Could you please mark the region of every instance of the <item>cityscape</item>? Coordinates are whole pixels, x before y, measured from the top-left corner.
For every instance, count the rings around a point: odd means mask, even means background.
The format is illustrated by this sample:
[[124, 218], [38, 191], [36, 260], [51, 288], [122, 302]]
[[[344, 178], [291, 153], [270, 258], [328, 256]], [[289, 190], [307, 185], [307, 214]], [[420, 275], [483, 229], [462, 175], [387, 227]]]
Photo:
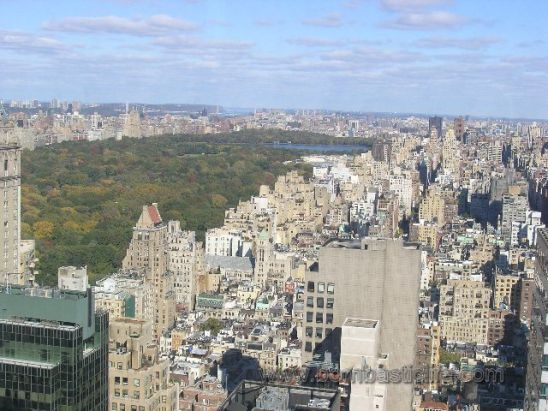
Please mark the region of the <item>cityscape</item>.
[[[37, 1], [37, 15], [9, 20], [26, 2], [0, 16], [0, 54], [7, 62], [0, 83], [0, 155], [4, 170], [0, 278], [0, 410], [81, 411], [450, 411], [548, 411], [548, 119], [545, 40], [524, 23], [547, 8], [535, 2], [514, 13], [516, 36], [511, 47], [502, 34], [513, 8], [504, 1], [488, 20], [484, 6], [440, 0], [321, 1], [315, 6], [264, 3], [264, 12], [246, 10], [257, 4], [199, 0], [129, 1], [70, 4], [55, 13]], [[430, 74], [420, 68], [439, 64], [438, 49], [459, 49], [478, 64]], [[178, 85], [168, 85], [181, 56], [159, 63], [166, 76], [151, 81], [157, 48], [189, 54]], [[279, 45], [275, 59], [261, 54], [275, 38]], [[350, 50], [368, 58], [371, 66], [362, 69]], [[414, 86], [405, 71], [425, 74]], [[278, 62], [296, 47], [301, 49], [281, 67]], [[81, 63], [79, 73], [68, 73], [74, 62]], [[97, 52], [111, 58], [91, 63]], [[482, 76], [492, 67], [493, 82]], [[516, 70], [510, 82], [505, 70]], [[241, 63], [241, 73], [228, 72]], [[130, 64], [140, 60], [143, 71]]]

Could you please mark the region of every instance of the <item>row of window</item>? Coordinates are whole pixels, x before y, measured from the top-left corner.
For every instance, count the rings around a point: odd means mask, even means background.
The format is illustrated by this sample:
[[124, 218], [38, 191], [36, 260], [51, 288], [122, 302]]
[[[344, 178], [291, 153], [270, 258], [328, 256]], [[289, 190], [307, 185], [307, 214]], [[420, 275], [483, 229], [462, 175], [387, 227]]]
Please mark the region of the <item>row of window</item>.
[[[116, 376], [114, 379], [114, 383], [118, 385], [120, 384], [127, 385], [128, 385], [128, 378], [126, 377], [122, 377]], [[138, 379], [134, 379], [133, 381], [133, 385], [136, 387], [140, 387], [140, 380]]]
[[[315, 322], [318, 323], [324, 323], [324, 316], [322, 312], [317, 312], [315, 316]], [[333, 322], [333, 314], [331, 313], [326, 313], [325, 316], [325, 323], [328, 324], [332, 324]], [[307, 312], [306, 315], [306, 321], [309, 323], [314, 322], [314, 313], [312, 312]]]
[[[317, 287], [317, 292], [320, 293], [324, 293], [325, 291], [325, 283], [323, 282], [318, 282]], [[315, 283], [312, 281], [308, 281], [307, 286], [307, 291], [310, 292], [315, 292]], [[332, 283], [328, 283], [327, 286], [327, 293], [330, 294], [334, 294], [334, 284]]]
[[[323, 338], [323, 335], [324, 329], [320, 327], [316, 327], [315, 337], [318, 338]], [[314, 334], [314, 328], [312, 327], [306, 327], [305, 333], [307, 338], [308, 337], [312, 337]], [[325, 331], [325, 335], [326, 337], [331, 333], [332, 329], [330, 328], [326, 328]]]
[[[126, 406], [126, 405], [121, 403], [118, 405], [117, 403], [113, 402], [112, 402], [111, 406], [111, 410], [114, 411], [126, 411]], [[145, 411], [145, 407], [144, 406], [140, 406], [132, 405], [127, 411]]]
[[[316, 307], [320, 308], [324, 308], [324, 301], [325, 303], [324, 297], [317, 297], [316, 300]], [[334, 298], [327, 298], [327, 299], [325, 307], [329, 309], [333, 309], [334, 303]], [[308, 295], [307, 300], [307, 307], [314, 307], [314, 297]]]

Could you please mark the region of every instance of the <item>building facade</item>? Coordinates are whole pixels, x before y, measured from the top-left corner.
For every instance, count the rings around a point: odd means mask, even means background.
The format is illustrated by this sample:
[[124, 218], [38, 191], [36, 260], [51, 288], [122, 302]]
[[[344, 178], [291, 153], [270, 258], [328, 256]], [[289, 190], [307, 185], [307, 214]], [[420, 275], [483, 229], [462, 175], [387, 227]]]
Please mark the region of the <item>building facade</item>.
[[108, 313], [94, 311], [93, 296], [90, 290], [85, 293], [81, 292], [11, 286], [0, 290], [0, 398], [0, 410], [21, 410], [34, 409], [56, 411], [76, 411], [93, 410], [106, 411], [108, 404], [108, 387], [107, 383], [108, 363]]

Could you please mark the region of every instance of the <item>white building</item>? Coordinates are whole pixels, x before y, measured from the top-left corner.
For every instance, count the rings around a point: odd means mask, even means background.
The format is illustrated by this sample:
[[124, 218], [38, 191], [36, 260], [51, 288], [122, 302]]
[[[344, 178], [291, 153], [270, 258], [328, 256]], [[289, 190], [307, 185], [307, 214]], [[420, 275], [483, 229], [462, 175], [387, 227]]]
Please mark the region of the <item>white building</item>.
[[63, 267], [59, 267], [58, 272], [58, 288], [61, 290], [68, 290], [81, 291], [85, 292], [89, 286], [87, 271], [87, 266], [82, 267], [68, 266]]

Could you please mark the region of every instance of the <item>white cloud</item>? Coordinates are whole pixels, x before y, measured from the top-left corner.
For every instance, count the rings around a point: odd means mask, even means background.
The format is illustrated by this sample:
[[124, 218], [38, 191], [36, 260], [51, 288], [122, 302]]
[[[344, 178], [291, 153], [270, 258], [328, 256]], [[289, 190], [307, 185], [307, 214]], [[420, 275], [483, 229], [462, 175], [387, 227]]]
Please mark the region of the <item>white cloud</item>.
[[25, 51], [45, 53], [58, 52], [65, 50], [65, 46], [57, 40], [49, 37], [41, 36], [22, 32], [10, 31], [0, 31], [0, 48], [8, 49], [22, 52]]
[[192, 31], [199, 28], [195, 23], [170, 16], [161, 14], [162, 15], [154, 15], [147, 18], [129, 18], [114, 16], [92, 17], [69, 17], [59, 20], [44, 23], [43, 28], [50, 31], [54, 31], [80, 33], [110, 33], [143, 36], [156, 36], [174, 32], [187, 31]]
[[430, 12], [411, 12], [402, 14], [394, 20], [385, 23], [386, 28], [387, 27], [398, 29], [426, 29], [449, 28], [455, 27], [467, 23], [468, 21], [465, 17], [457, 14], [445, 11], [432, 11]]
[[303, 24], [310, 26], [313, 26], [329, 28], [336, 28], [342, 26], [343, 22], [342, 17], [338, 13], [333, 13], [324, 17], [318, 18], [308, 19], [303, 21]]
[[438, 37], [433, 37], [431, 38], [426, 38], [418, 40], [416, 44], [420, 47], [429, 48], [453, 48], [467, 50], [476, 50], [483, 49], [494, 44], [500, 43], [502, 40], [497, 37], [480, 37], [460, 38]]

